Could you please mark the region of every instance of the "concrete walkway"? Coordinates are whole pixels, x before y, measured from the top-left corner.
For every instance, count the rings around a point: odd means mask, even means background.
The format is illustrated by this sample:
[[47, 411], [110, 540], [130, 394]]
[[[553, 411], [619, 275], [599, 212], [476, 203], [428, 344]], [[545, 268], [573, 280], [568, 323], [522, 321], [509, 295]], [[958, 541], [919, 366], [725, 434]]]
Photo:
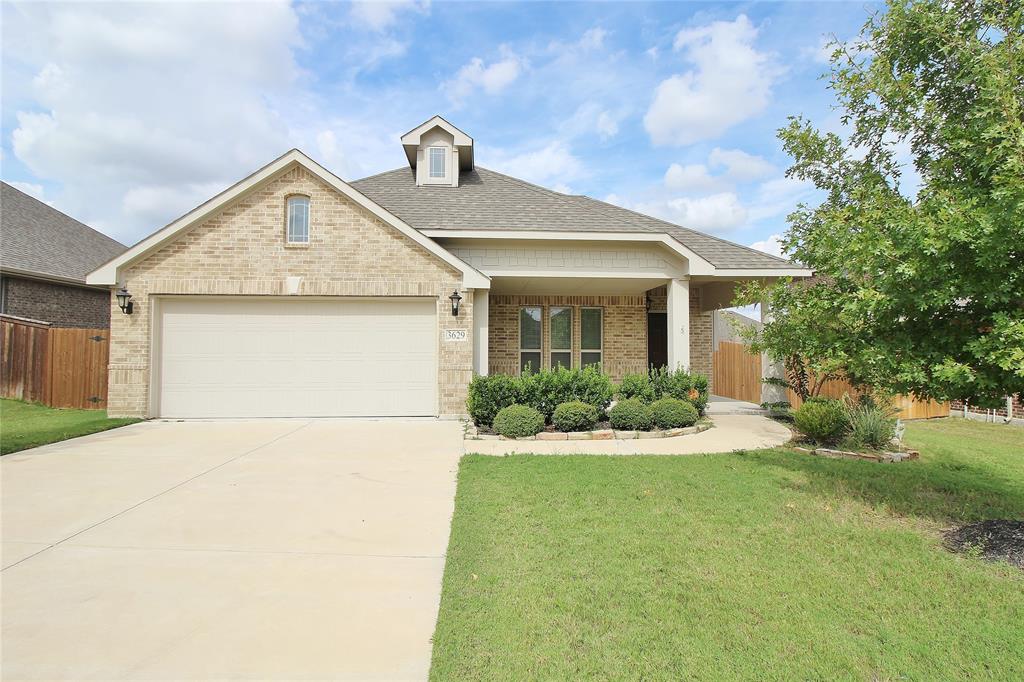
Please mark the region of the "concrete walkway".
[[342, 679], [375, 680], [426, 679], [463, 438], [457, 422], [413, 421], [283, 420], [222, 422], [146, 423], [2, 457], [2, 666], [4, 679], [190, 679]]
[[581, 441], [465, 441], [466, 452], [494, 455], [523, 453], [546, 454], [586, 454], [609, 455], [652, 454], [675, 455], [727, 452], [739, 449], [754, 449], [778, 446], [788, 441], [792, 435], [788, 428], [766, 417], [744, 414], [721, 414], [710, 417], [716, 427], [697, 434], [660, 439]]

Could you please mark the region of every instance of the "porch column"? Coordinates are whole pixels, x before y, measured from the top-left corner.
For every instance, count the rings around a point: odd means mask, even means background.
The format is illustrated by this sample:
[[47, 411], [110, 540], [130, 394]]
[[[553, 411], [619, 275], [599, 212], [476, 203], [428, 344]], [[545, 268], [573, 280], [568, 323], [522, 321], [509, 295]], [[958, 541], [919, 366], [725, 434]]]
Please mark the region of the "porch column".
[[683, 368], [688, 371], [690, 367], [690, 295], [688, 278], [670, 280], [667, 287], [667, 344], [668, 368], [672, 370]]
[[[762, 383], [761, 388], [761, 403], [788, 401], [786, 389], [778, 386]], [[772, 377], [785, 378], [785, 369], [783, 363], [771, 361], [766, 353], [762, 353], [761, 357], [762, 373], [762, 378], [768, 378]], [[768, 302], [763, 300], [760, 304], [760, 315], [762, 324], [772, 321], [772, 315]]]
[[473, 293], [473, 367], [475, 375], [488, 375], [488, 357], [489, 351], [488, 346], [489, 324], [489, 289], [476, 289]]

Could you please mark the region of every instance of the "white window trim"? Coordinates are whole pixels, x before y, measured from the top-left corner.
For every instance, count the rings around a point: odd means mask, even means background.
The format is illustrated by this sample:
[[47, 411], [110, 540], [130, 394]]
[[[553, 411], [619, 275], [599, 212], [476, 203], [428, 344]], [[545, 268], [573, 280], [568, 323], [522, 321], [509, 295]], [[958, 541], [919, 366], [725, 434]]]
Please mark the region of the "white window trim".
[[[583, 353], [599, 353], [599, 358], [598, 363], [603, 366], [603, 345], [605, 336], [604, 331], [604, 308], [599, 306], [584, 306], [580, 308], [580, 367], [583, 368]], [[601, 343], [600, 347], [595, 349], [583, 347], [583, 310], [598, 310], [600, 313], [600, 335]]]
[[[574, 333], [574, 307], [566, 305], [548, 306], [548, 339], [549, 343], [548, 354], [548, 368], [553, 370], [557, 366], [552, 357], [556, 353], [567, 353], [569, 356], [569, 362], [565, 369], [571, 369], [573, 365], [572, 341]], [[569, 310], [569, 348], [555, 348], [553, 344], [553, 338], [552, 334], [554, 313], [563, 310]]]
[[[311, 221], [311, 197], [303, 194], [294, 194], [286, 197], [286, 210], [285, 229], [286, 243], [290, 245], [305, 246], [310, 243]], [[305, 229], [305, 240], [300, 240], [293, 239], [292, 226], [292, 212], [293, 200], [304, 199], [306, 204]]]
[[[433, 146], [427, 148], [428, 172], [429, 179], [443, 179], [447, 177], [447, 163], [446, 161], [447, 151], [445, 147]], [[434, 174], [434, 163], [435, 151], [440, 161], [440, 174]]]
[[[534, 369], [539, 372], [543, 367], [544, 356], [543, 349], [543, 314], [544, 310], [543, 306], [536, 306], [527, 305], [518, 307], [517, 324], [518, 347], [517, 358], [517, 375], [522, 375], [523, 367], [522, 357], [523, 353], [535, 353], [538, 357], [538, 366]], [[539, 321], [541, 326], [540, 341], [540, 347], [533, 349], [529, 349], [523, 348], [522, 329], [522, 315], [524, 310], [529, 310], [535, 309], [540, 311]]]

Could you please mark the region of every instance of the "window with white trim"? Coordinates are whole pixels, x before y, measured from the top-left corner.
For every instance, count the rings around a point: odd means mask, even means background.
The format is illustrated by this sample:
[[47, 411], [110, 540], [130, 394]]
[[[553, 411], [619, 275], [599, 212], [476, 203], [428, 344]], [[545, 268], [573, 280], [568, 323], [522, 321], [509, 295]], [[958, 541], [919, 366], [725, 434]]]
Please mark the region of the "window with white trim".
[[429, 176], [432, 178], [442, 178], [446, 177], [445, 166], [446, 149], [441, 147], [428, 147], [429, 163]]
[[519, 324], [519, 371], [536, 372], [541, 369], [542, 313], [542, 307], [524, 307], [520, 309]]
[[603, 352], [603, 308], [586, 307], [580, 309], [581, 323], [581, 368], [601, 364]]
[[309, 240], [309, 219], [310, 201], [309, 197], [299, 195], [288, 197], [287, 202], [287, 242], [291, 244], [307, 244]]
[[559, 366], [569, 369], [572, 367], [572, 330], [573, 316], [571, 307], [550, 307], [549, 312], [550, 359], [550, 368], [554, 369]]

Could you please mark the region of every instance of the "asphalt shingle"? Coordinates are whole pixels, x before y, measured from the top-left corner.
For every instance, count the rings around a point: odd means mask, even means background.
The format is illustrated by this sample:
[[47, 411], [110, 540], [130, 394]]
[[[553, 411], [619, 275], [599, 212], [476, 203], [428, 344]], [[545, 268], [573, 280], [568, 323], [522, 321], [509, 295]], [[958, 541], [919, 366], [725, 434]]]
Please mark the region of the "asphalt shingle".
[[125, 246], [101, 233], [5, 183], [0, 184], [0, 269], [84, 281], [87, 273], [126, 250]]
[[400, 168], [352, 182], [353, 187], [418, 230], [645, 232], [667, 234], [719, 268], [744, 269], [798, 267], [789, 261], [741, 245], [584, 196], [563, 194], [499, 173], [478, 167], [472, 171], [461, 172], [459, 187], [417, 186], [411, 168]]

